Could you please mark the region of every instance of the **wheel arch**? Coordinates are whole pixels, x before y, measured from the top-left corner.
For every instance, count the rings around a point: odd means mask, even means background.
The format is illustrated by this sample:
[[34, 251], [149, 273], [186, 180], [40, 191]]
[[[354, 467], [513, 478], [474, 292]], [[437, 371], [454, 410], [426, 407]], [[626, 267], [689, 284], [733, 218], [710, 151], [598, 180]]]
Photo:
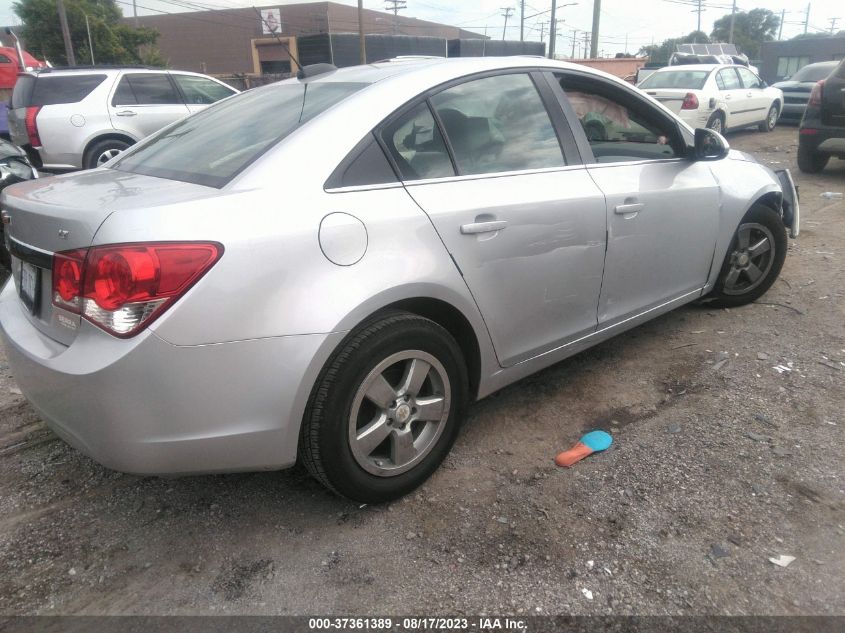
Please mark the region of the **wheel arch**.
[[82, 154], [82, 159], [83, 167], [86, 162], [90, 151], [96, 144], [106, 140], [117, 140], [128, 143], [130, 146], [136, 143], [138, 141], [127, 134], [116, 132], [105, 132], [107, 133], [100, 134], [90, 139], [86, 144]]

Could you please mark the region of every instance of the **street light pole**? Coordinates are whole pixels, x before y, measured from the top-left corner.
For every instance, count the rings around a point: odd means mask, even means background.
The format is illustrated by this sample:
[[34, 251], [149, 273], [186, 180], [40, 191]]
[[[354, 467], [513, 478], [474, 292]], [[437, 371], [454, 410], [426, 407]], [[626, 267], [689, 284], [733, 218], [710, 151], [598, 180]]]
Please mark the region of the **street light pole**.
[[363, 0], [358, 0], [357, 7], [359, 38], [360, 62], [361, 66], [366, 64], [366, 55], [365, 38], [363, 20]]

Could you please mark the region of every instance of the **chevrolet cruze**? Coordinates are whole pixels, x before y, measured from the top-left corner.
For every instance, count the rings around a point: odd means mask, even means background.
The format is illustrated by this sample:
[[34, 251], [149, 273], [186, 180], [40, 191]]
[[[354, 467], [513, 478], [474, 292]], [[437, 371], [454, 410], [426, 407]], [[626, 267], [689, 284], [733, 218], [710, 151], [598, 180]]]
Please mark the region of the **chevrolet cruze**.
[[[13, 272], [0, 297], [0, 322], [10, 364], [23, 393], [59, 436], [110, 468], [136, 473], [169, 474], [281, 469], [300, 461], [327, 487], [362, 502], [379, 502], [405, 494], [428, 478], [451, 449], [467, 404], [571, 355], [690, 301], [737, 307], [761, 296], [777, 278], [787, 251], [787, 231], [798, 234], [798, 205], [788, 172], [776, 175], [708, 129], [694, 131], [650, 97], [615, 78], [584, 67], [539, 58], [394, 60], [355, 68], [307, 67], [295, 78], [235, 96], [166, 128], [97, 169], [14, 185], [0, 199]], [[583, 125], [600, 116], [608, 133], [589, 140]]]

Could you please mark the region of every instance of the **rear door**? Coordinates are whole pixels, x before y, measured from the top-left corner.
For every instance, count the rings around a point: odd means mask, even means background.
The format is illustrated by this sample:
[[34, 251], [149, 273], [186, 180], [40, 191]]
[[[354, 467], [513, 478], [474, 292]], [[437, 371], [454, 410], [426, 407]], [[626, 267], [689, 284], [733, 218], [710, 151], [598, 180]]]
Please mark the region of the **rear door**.
[[199, 75], [171, 72], [170, 75], [177, 85], [187, 107], [190, 113], [198, 112], [215, 102], [238, 93], [234, 89], [221, 82]]
[[543, 74], [522, 71], [495, 73], [462, 80], [403, 110], [381, 130], [380, 136], [412, 198], [428, 215], [460, 270], [488, 326], [501, 365], [509, 366], [594, 331], [604, 258], [606, 225], [604, 197], [581, 163], [565, 122]]
[[822, 92], [822, 124], [841, 127], [845, 128], [845, 61], [842, 61], [835, 71], [831, 73], [825, 81]]
[[124, 74], [117, 83], [109, 99], [109, 114], [112, 125], [115, 129], [126, 133], [136, 139], [140, 139], [189, 114], [189, 110], [183, 100], [181, 94], [167, 72], [139, 72]]

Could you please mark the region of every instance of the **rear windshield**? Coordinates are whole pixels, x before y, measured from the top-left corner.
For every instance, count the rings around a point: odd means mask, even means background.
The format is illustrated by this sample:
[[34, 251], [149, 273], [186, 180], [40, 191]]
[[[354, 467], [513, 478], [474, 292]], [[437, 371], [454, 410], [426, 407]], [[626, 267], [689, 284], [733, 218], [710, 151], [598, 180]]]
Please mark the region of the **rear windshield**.
[[648, 76], [638, 87], [643, 88], [657, 89], [666, 88], [691, 89], [702, 89], [711, 71], [700, 70], [686, 70], [682, 71], [670, 71], [656, 72]]
[[813, 64], [813, 65], [806, 66], [797, 71], [790, 79], [791, 81], [806, 82], [815, 82], [825, 78], [830, 74], [834, 67], [832, 64], [817, 65]]
[[81, 101], [106, 79], [106, 74], [73, 74], [75, 75], [57, 76], [41, 75], [37, 76], [23, 75], [18, 78], [13, 92], [12, 103], [13, 108], [74, 103]]
[[220, 102], [163, 130], [138, 148], [127, 151], [113, 168], [124, 171], [220, 188], [271, 147], [308, 121], [355, 92], [365, 87], [365, 83], [326, 82], [305, 84], [279, 84], [249, 91]]

